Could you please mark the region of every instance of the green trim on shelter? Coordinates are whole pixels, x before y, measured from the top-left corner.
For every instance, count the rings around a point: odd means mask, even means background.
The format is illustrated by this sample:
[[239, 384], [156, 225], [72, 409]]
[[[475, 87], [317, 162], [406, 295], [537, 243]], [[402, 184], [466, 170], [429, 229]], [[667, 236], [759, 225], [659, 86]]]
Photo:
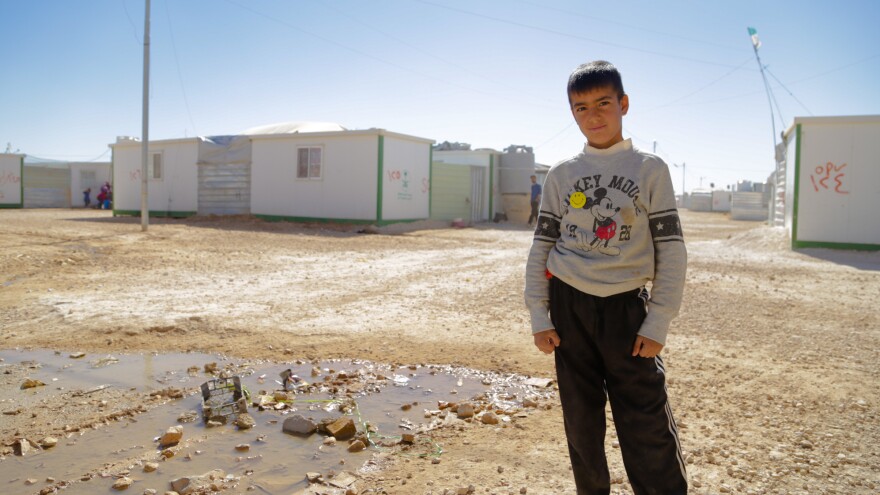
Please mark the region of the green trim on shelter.
[[494, 195], [494, 154], [490, 154], [489, 169], [489, 202], [488, 221], [494, 221], [494, 209], [493, 205]]
[[431, 218], [432, 206], [433, 182], [433, 145], [429, 149], [429, 181], [428, 194], [429, 196], [428, 201], [429, 211], [428, 218]]
[[23, 208], [24, 198], [24, 155], [20, 159], [20, 199], [19, 208]]
[[801, 156], [801, 148], [802, 144], [801, 139], [801, 124], [796, 124], [796, 138], [795, 160], [794, 185], [792, 219], [791, 248], [796, 248], [799, 242], [797, 238], [798, 218], [798, 211], [800, 180]]
[[278, 222], [283, 221], [301, 223], [321, 223], [344, 224], [367, 225], [377, 225], [382, 226], [400, 223], [409, 223], [424, 220], [423, 218], [413, 219], [399, 219], [378, 221], [372, 220], [354, 219], [325, 218], [275, 215], [254, 214], [254, 217], [271, 222]]
[[384, 166], [384, 136], [380, 134], [378, 137], [378, 147], [377, 170], [377, 194], [376, 217], [376, 221], [382, 223], [383, 184]]
[[792, 248], [823, 248], [868, 251], [880, 251], [880, 245], [870, 244], [848, 243], [839, 243], [816, 241], [792, 241]]
[[[197, 211], [159, 211], [149, 210], [149, 217], [162, 218], [188, 218], [197, 215]], [[141, 210], [119, 210], [113, 209], [113, 216], [141, 216]]]

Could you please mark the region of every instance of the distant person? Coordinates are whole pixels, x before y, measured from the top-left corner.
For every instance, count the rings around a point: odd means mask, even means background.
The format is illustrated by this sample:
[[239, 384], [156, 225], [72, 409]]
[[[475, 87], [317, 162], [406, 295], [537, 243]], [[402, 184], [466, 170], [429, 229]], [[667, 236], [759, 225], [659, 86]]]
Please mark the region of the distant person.
[[[634, 495], [676, 495], [688, 493], [687, 479], [676, 426], [667, 397], [665, 381], [666, 370], [659, 353], [664, 346], [670, 323], [679, 312], [685, 279], [687, 256], [668, 167], [658, 156], [636, 149], [622, 134], [622, 119], [630, 106], [617, 68], [605, 61], [594, 61], [577, 67], [569, 77], [567, 91], [572, 114], [587, 142], [582, 152], [552, 168], [546, 177], [540, 215], [526, 266], [525, 301], [530, 313], [534, 344], [544, 353], [554, 353], [557, 378], [571, 465], [578, 494], [609, 494], [610, 480], [604, 447], [606, 425], [605, 402], [609, 400], [624, 464]], [[644, 286], [651, 281], [650, 295]]]
[[110, 205], [110, 201], [111, 197], [111, 186], [108, 180], [101, 187], [100, 192], [97, 198], [98, 200], [99, 208], [105, 209], [109, 209]]
[[90, 206], [91, 202], [91, 188], [86, 188], [83, 192], [83, 197], [84, 207], [87, 208]]
[[533, 221], [537, 220], [539, 214], [538, 213], [542, 195], [542, 186], [537, 183], [537, 177], [534, 175], [530, 175], [531, 184], [531, 197], [530, 201], [531, 205], [531, 212], [528, 221], [528, 225], [531, 225]]

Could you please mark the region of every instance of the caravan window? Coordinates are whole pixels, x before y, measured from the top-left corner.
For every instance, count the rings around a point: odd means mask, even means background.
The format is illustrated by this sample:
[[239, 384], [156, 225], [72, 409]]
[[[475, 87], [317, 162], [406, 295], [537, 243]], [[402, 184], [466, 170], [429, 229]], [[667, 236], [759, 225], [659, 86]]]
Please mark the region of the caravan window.
[[323, 155], [321, 147], [301, 147], [297, 149], [298, 153], [297, 162], [297, 179], [321, 179], [322, 159]]
[[149, 168], [148, 172], [148, 176], [150, 180], [155, 180], [160, 181], [163, 177], [163, 157], [161, 152], [150, 153], [150, 158], [148, 164]]

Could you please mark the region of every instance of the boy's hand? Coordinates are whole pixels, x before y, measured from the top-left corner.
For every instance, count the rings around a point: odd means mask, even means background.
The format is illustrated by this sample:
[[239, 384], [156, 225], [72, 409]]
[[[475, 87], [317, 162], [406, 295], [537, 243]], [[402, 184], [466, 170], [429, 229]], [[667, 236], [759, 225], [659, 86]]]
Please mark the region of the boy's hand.
[[561, 341], [560, 338], [555, 329], [549, 329], [533, 334], [534, 342], [537, 348], [546, 354], [554, 352], [555, 348], [559, 346]]
[[652, 358], [658, 355], [664, 346], [657, 342], [646, 337], [641, 336], [637, 336], [632, 352], [632, 356], [638, 356], [646, 358]]

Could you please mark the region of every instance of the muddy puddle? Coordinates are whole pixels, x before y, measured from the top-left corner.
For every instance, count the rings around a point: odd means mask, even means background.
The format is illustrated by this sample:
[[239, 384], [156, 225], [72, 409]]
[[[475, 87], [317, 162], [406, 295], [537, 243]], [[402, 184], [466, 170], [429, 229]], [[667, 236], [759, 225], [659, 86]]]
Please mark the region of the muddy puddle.
[[[42, 408], [50, 395], [67, 394], [77, 400], [110, 388], [143, 394], [173, 388], [184, 390], [184, 397], [95, 429], [87, 429], [59, 436], [57, 446], [22, 456], [10, 455], [0, 461], [0, 494], [31, 495], [55, 485], [66, 495], [120, 493], [111, 486], [123, 474], [135, 481], [127, 491], [139, 494], [150, 488], [162, 493], [170, 489], [170, 480], [220, 469], [227, 475], [226, 486], [236, 486], [234, 492], [252, 491], [267, 494], [288, 494], [307, 487], [306, 472], [330, 474], [357, 471], [378, 452], [415, 457], [442, 457], [442, 447], [424, 433], [456, 419], [441, 408], [446, 403], [470, 401], [498, 413], [498, 424], [490, 427], [504, 427], [516, 414], [524, 414], [523, 399], [546, 399], [553, 391], [521, 376], [491, 373], [439, 365], [396, 366], [357, 361], [336, 361], [275, 363], [238, 360], [198, 353], [118, 355], [89, 354], [75, 359], [69, 352], [0, 350], [0, 367], [26, 366], [28, 376], [47, 385], [14, 392], [0, 401], [0, 410]], [[240, 377], [242, 387], [247, 393], [248, 413], [256, 420], [254, 428], [242, 430], [231, 424], [207, 427], [201, 417], [202, 395], [198, 387], [219, 375]], [[296, 413], [317, 422], [325, 418], [352, 417], [359, 432], [366, 432], [370, 445], [363, 452], [349, 453], [345, 440], [328, 445], [326, 435], [318, 433], [303, 437], [282, 432], [283, 421]], [[185, 431], [171, 458], [164, 458], [157, 440], [169, 427], [181, 423]], [[265, 400], [286, 387], [290, 400], [279, 403]], [[401, 449], [401, 435], [415, 433], [416, 442]], [[158, 462], [158, 471], [144, 472], [146, 462]], [[297, 379], [283, 382], [282, 374], [293, 374]]]

